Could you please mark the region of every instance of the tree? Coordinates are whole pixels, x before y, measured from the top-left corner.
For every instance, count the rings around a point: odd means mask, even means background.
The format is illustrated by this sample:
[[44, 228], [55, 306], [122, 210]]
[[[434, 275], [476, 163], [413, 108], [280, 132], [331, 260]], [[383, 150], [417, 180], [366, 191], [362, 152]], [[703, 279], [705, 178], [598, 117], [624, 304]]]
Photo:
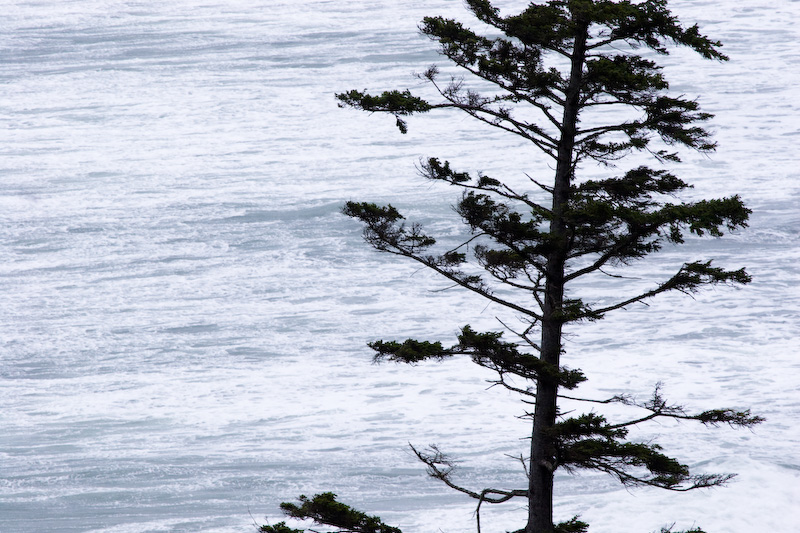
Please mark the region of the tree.
[[[393, 115], [401, 134], [407, 131], [406, 117], [438, 110], [457, 109], [484, 123], [524, 139], [552, 161], [553, 177], [547, 184], [530, 177], [531, 191], [520, 191], [497, 178], [454, 170], [449, 162], [430, 157], [419, 168], [426, 179], [459, 187], [463, 193], [455, 209], [472, 232], [457, 248], [436, 252], [437, 241], [417, 224], [409, 224], [395, 207], [348, 201], [343, 212], [365, 223], [364, 237], [375, 249], [414, 260], [463, 288], [518, 314], [523, 324], [515, 330], [502, 324], [516, 339], [506, 340], [502, 331], [477, 332], [465, 324], [454, 345], [414, 340], [372, 342], [376, 360], [411, 364], [463, 355], [497, 374], [493, 383], [520, 394], [525, 402], [533, 405], [529, 456], [523, 459], [527, 477], [524, 487], [474, 490], [459, 486], [453, 478], [453, 462], [437, 448], [413, 450], [431, 476], [479, 501], [477, 506], [520, 498], [528, 502], [526, 533], [583, 532], [589, 526], [576, 518], [555, 524], [553, 520], [553, 482], [556, 469], [606, 471], [626, 486], [651, 486], [678, 492], [722, 485], [734, 476], [727, 474], [692, 474], [687, 466], [664, 453], [658, 444], [627, 441], [630, 426], [659, 418], [690, 420], [705, 424], [750, 427], [763, 421], [748, 410], [725, 408], [692, 413], [665, 400], [658, 385], [647, 402], [623, 395], [606, 398], [584, 398], [573, 392], [587, 377], [564, 365], [564, 329], [668, 292], [692, 293], [706, 286], [749, 283], [745, 269], [725, 270], [708, 260], [683, 263], [670, 277], [643, 291], [600, 306], [589, 305], [573, 288], [575, 281], [609, 275], [669, 245], [680, 245], [688, 235], [720, 237], [724, 232], [746, 227], [750, 212], [738, 196], [689, 202], [675, 199], [690, 186], [668, 170], [680, 161], [679, 149], [713, 152], [715, 144], [701, 124], [711, 118], [694, 100], [668, 95], [668, 83], [654, 57], [668, 54], [671, 46], [687, 47], [708, 60], [726, 61], [720, 44], [701, 34], [697, 26], [684, 27], [663, 0], [536, 0], [518, 15], [504, 16], [487, 0], [465, 0], [473, 15], [496, 33], [485, 37], [457, 21], [438, 17], [424, 18], [420, 31], [440, 45], [440, 53], [492, 92], [478, 92], [456, 76], [442, 82], [439, 69], [433, 66], [420, 76], [438, 91], [439, 101], [428, 101], [404, 89], [373, 95], [355, 90], [337, 95], [341, 106]], [[394, 531], [336, 501], [334, 495], [327, 493], [282, 506], [290, 516], [311, 519], [349, 531]], [[616, 403], [643, 410], [642, 415], [614, 422], [595, 412], [569, 417], [559, 411], [559, 399], [580, 400], [597, 406]], [[634, 152], [649, 155], [659, 168], [640, 165], [603, 179], [582, 179], [579, 172], [592, 162], [613, 172], [624, 158]], [[600, 110], [616, 109], [618, 120], [602, 122]]]

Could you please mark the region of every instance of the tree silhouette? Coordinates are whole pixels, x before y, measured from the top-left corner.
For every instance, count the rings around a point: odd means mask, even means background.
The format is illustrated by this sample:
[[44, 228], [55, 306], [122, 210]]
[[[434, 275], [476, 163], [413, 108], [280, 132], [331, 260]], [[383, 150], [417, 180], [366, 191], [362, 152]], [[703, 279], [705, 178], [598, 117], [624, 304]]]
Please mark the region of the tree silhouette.
[[[435, 88], [441, 99], [430, 102], [403, 89], [372, 95], [356, 90], [337, 95], [341, 106], [394, 115], [399, 131], [406, 134], [410, 115], [453, 109], [527, 141], [552, 161], [553, 178], [546, 182], [530, 178], [530, 190], [519, 190], [500, 178], [454, 170], [449, 162], [430, 157], [420, 165], [423, 177], [462, 189], [456, 209], [471, 234], [457, 247], [437, 252], [437, 241], [418, 224], [408, 223], [395, 207], [349, 201], [342, 211], [364, 223], [364, 239], [377, 250], [414, 260], [465, 289], [516, 313], [523, 324], [515, 330], [504, 324], [506, 332], [477, 332], [466, 324], [454, 344], [413, 340], [371, 342], [376, 361], [412, 363], [462, 356], [495, 373], [493, 383], [520, 394], [525, 402], [534, 405], [529, 451], [523, 458], [527, 480], [518, 488], [471, 490], [453, 480], [453, 461], [437, 448], [412, 449], [432, 477], [477, 500], [479, 531], [481, 505], [523, 499], [528, 505], [525, 533], [582, 532], [589, 526], [576, 518], [555, 524], [553, 520], [554, 471], [596, 470], [610, 474], [626, 486], [651, 486], [678, 492], [723, 485], [732, 474], [695, 474], [655, 443], [627, 441], [629, 427], [659, 418], [691, 420], [707, 425], [753, 426], [763, 420], [746, 410], [725, 408], [692, 413], [664, 398], [658, 385], [649, 400], [637, 401], [626, 395], [598, 399], [581, 397], [575, 390], [587, 377], [563, 364], [565, 327], [601, 319], [607, 314], [666, 292], [692, 293], [706, 286], [749, 283], [745, 269], [725, 270], [708, 260], [687, 262], [677, 267], [673, 275], [645, 290], [596, 307], [583, 300], [573, 283], [590, 277], [598, 281], [667, 246], [682, 244], [687, 235], [720, 237], [724, 232], [746, 227], [749, 213], [738, 196], [689, 202], [677, 199], [690, 186], [668, 170], [680, 161], [680, 149], [712, 152], [716, 146], [701, 124], [711, 118], [694, 100], [668, 94], [669, 85], [654, 58], [675, 46], [687, 47], [709, 60], [726, 61], [718, 43], [701, 34], [697, 26], [683, 27], [664, 1], [558, 0], [531, 3], [518, 15], [504, 16], [487, 0], [465, 1], [475, 18], [495, 31], [484, 37], [457, 21], [438, 17], [424, 18], [420, 30], [439, 44], [441, 54], [494, 92], [477, 92], [456, 76], [444, 80], [435, 66], [420, 76]], [[386, 532], [395, 530], [336, 501], [330, 492], [312, 498], [301, 497], [302, 505], [282, 504], [288, 515], [338, 527], [340, 531]], [[584, 401], [596, 406], [622, 404], [642, 411], [628, 420], [612, 421], [594, 412], [570, 416], [559, 412], [559, 399]], [[603, 179], [585, 179], [578, 174], [590, 162], [615, 171], [626, 156], [636, 152], [649, 154], [658, 168], [640, 165]], [[605, 121], [610, 108], [620, 120]], [[282, 531], [266, 525], [264, 531]]]

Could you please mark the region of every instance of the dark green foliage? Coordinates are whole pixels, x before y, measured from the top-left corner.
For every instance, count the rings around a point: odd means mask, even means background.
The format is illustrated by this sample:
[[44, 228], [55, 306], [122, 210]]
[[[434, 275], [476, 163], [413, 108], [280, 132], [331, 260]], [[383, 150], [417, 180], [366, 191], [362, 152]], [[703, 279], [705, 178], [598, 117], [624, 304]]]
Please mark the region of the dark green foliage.
[[608, 424], [603, 416], [592, 413], [588, 413], [556, 423], [549, 431], [553, 438], [564, 445], [576, 442], [582, 439], [590, 437], [598, 437], [609, 440], [621, 439], [627, 435], [627, 429], [618, 427], [613, 427]]
[[[437, 44], [443, 57], [493, 91], [477, 92], [456, 76], [442, 83], [438, 67], [429, 67], [422, 76], [441, 97], [434, 103], [404, 90], [386, 91], [376, 96], [355, 90], [337, 95], [341, 106], [393, 115], [402, 134], [408, 130], [404, 117], [444, 109], [458, 110], [485, 124], [525, 139], [551, 163], [552, 179], [543, 183], [530, 177], [532, 191], [512, 189], [508, 180], [454, 169], [447, 160], [429, 156], [419, 167], [424, 178], [461, 189], [455, 209], [469, 232], [458, 246], [436, 251], [438, 240], [404, 218], [395, 207], [348, 201], [342, 212], [364, 223], [364, 239], [377, 250], [410, 259], [513, 313], [520, 321], [519, 332], [501, 323], [517, 342], [506, 341], [502, 332], [478, 332], [464, 325], [455, 344], [447, 348], [439, 341], [377, 341], [370, 344], [376, 360], [416, 365], [461, 356], [495, 373], [491, 383], [520, 394], [526, 405], [534, 404], [529, 455], [518, 456], [525, 469], [525, 488], [472, 490], [455, 483], [455, 463], [434, 445], [424, 452], [411, 448], [432, 477], [477, 500], [476, 519], [480, 533], [480, 506], [524, 498], [529, 510], [525, 533], [585, 533], [589, 525], [575, 518], [557, 524], [553, 519], [553, 482], [556, 469], [604, 471], [627, 486], [650, 486], [677, 491], [724, 485], [732, 474], [695, 474], [655, 443], [628, 440], [628, 427], [659, 418], [693, 421], [712, 426], [752, 427], [764, 420], [743, 409], [723, 408], [692, 413], [663, 399], [659, 383], [648, 400], [639, 402], [624, 394], [601, 400], [570, 396], [587, 378], [581, 371], [563, 366], [565, 331], [582, 321], [600, 319], [609, 313], [668, 292], [693, 293], [706, 286], [750, 283], [745, 269], [728, 270], [705, 259], [676, 264], [672, 276], [653, 281], [650, 289], [592, 306], [576, 290], [576, 280], [600, 280], [619, 269], [690, 237], [718, 237], [747, 226], [750, 211], [738, 196], [683, 202], [679, 196], [691, 186], [667, 170], [642, 165], [619, 172], [613, 167], [632, 151], [652, 155], [657, 164], [678, 163], [680, 149], [711, 153], [716, 146], [703, 124], [712, 118], [694, 100], [668, 94], [669, 84], [656, 60], [638, 53], [642, 49], [668, 55], [671, 46], [685, 46], [707, 59], [725, 61], [720, 44], [701, 34], [696, 26], [684, 27], [670, 11], [666, 0], [551, 0], [532, 2], [520, 13], [506, 17], [487, 0], [465, 0], [475, 18], [494, 29], [489, 36], [479, 34], [461, 22], [441, 17], [425, 17], [419, 30]], [[336, 501], [331, 493], [281, 506], [290, 515], [354, 531], [389, 533], [397, 531]], [[558, 408], [561, 399], [602, 404], [617, 403], [641, 412], [627, 420], [613, 421], [593, 412], [569, 417]], [[583, 179], [575, 173], [585, 170], [593, 162], [607, 176]], [[621, 113], [598, 113], [611, 107]], [[272, 528], [270, 533], [295, 533]]]
[[[653, 444], [622, 442], [628, 432], [625, 425], [612, 425], [607, 423], [605, 417], [591, 413], [556, 423], [549, 432], [556, 445], [556, 464], [567, 469], [581, 468], [599, 470], [615, 476], [625, 485], [647, 485], [682, 491], [703, 487], [719, 485], [730, 479], [730, 475], [711, 476], [707, 475], [691, 476], [688, 467], [663, 454], [660, 446]], [[631, 467], [647, 470], [647, 475], [633, 475], [628, 472]]]
[[366, 224], [364, 235], [365, 240], [380, 250], [387, 251], [394, 249], [402, 250], [410, 254], [414, 254], [435, 244], [436, 240], [423, 234], [419, 225], [408, 227], [400, 221], [405, 219], [395, 208], [390, 205], [384, 207], [371, 203], [363, 203], [347, 202], [342, 212], [346, 215], [360, 219]]
[[[287, 516], [300, 519], [309, 519], [320, 524], [335, 527], [341, 533], [401, 533], [400, 529], [385, 524], [377, 517], [369, 516], [346, 505], [336, 500], [336, 495], [330, 492], [314, 495], [311, 499], [305, 496], [299, 496], [300, 505], [289, 503], [283, 503], [279, 506]], [[272, 526], [262, 526], [261, 531], [268, 533], [302, 533], [303, 530], [291, 529], [282, 522]]]
[[714, 426], [725, 423], [733, 427], [751, 427], [765, 421], [763, 417], [752, 415], [750, 410], [737, 411], [730, 409], [715, 409], [700, 413], [696, 419], [704, 424]]
[[442, 359], [453, 354], [449, 351], [445, 350], [440, 342], [433, 343], [426, 341], [421, 342], [411, 339], [409, 339], [401, 343], [394, 341], [389, 342], [379, 341], [369, 343], [369, 345], [376, 353], [374, 357], [374, 362], [380, 362], [384, 360], [413, 364], [428, 359]]
[[304, 530], [299, 529], [291, 528], [284, 523], [286, 522], [280, 522], [273, 525], [262, 525], [259, 529], [260, 532], [265, 533], [304, 533]]
[[[450, 163], [447, 161], [442, 165], [438, 159], [431, 157], [423, 167], [426, 176], [430, 179], [439, 180], [454, 184], [468, 182], [472, 179], [467, 172], [455, 172], [450, 167]], [[494, 185], [498, 185], [501, 183], [494, 179]]]
[[586, 533], [588, 530], [589, 524], [582, 521], [578, 520], [578, 517], [574, 517], [568, 521], [561, 522], [554, 525], [553, 533]]
[[471, 355], [472, 361], [501, 375], [510, 374], [530, 380], [534, 380], [543, 375], [555, 380], [566, 389], [573, 389], [586, 379], [580, 370], [571, 370], [554, 366], [533, 355], [520, 351], [517, 344], [501, 341], [502, 332], [477, 333], [469, 326], [465, 326], [458, 337], [459, 343], [456, 348], [462, 352]]
[[368, 344], [376, 352], [374, 362], [388, 361], [401, 363], [414, 364], [430, 359], [439, 360], [456, 355], [469, 355], [476, 364], [503, 374], [511, 374], [525, 379], [534, 380], [539, 376], [546, 375], [554, 379], [565, 389], [573, 389], [586, 379], [581, 371], [555, 367], [533, 355], [520, 351], [518, 344], [501, 341], [502, 332], [477, 333], [469, 326], [465, 326], [458, 337], [459, 343], [453, 347], [445, 349], [440, 342], [419, 341], [412, 339], [407, 339], [401, 343], [396, 341], [377, 341]]
[[400, 91], [386, 91], [378, 96], [372, 96], [356, 90], [350, 91], [337, 95], [341, 106], [349, 106], [354, 107], [368, 111], [375, 111], [386, 112], [399, 115], [410, 115], [414, 113], [422, 113], [430, 110], [432, 107], [419, 98], [413, 96], [408, 90]]
[[586, 87], [584, 99], [588, 101], [597, 96], [605, 93], [619, 98], [632, 99], [639, 93], [655, 94], [659, 90], [668, 89], [668, 84], [663, 77], [657, 64], [652, 61], [637, 56], [615, 55], [608, 57], [600, 57], [587, 60], [586, 65], [585, 83]]
[[431, 106], [423, 100], [412, 95], [408, 90], [402, 91], [386, 91], [378, 96], [373, 96], [354, 90], [336, 96], [339, 100], [340, 107], [348, 106], [367, 111], [376, 111], [392, 113], [396, 118], [396, 125], [403, 134], [407, 133], [406, 122], [399, 117], [430, 111]]

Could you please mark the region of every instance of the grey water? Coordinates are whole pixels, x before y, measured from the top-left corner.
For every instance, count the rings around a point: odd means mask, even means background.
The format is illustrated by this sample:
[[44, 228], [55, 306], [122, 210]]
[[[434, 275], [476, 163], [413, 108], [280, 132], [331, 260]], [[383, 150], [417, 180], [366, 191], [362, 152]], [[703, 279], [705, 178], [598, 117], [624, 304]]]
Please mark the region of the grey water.
[[[30, 0], [2, 4], [0, 42], [0, 532], [254, 531], [254, 524], [281, 520], [278, 502], [325, 489], [407, 531], [461, 531], [474, 528], [473, 503], [428, 479], [405, 445], [437, 443], [463, 461], [459, 479], [471, 487], [516, 487], [524, 474], [512, 457], [524, 451], [524, 408], [515, 397], [487, 386], [485, 374], [460, 360], [414, 368], [371, 365], [366, 341], [414, 336], [449, 342], [463, 324], [495, 329], [515, 317], [457, 290], [419, 268], [372, 251], [361, 239], [359, 226], [338, 213], [347, 199], [390, 202], [448, 239], [464, 232], [450, 207], [459, 193], [424, 182], [414, 169], [421, 156], [439, 156], [464, 169], [520, 178], [549, 170], [533, 151], [513, 139], [452, 114], [412, 118], [408, 136], [398, 134], [391, 119], [337, 108], [334, 93], [352, 88], [428, 90], [412, 75], [443, 59], [415, 27], [424, 15], [439, 14], [470, 20], [461, 3], [442, 0], [332, 2], [327, 0], [157, 1], [77, 0], [46, 2]], [[740, 473], [732, 487], [687, 496], [624, 490], [602, 475], [561, 478], [557, 514], [567, 518], [579, 513], [598, 532], [656, 530], [671, 523], [734, 532], [798, 530], [800, 482], [800, 358], [800, 171], [798, 165], [800, 58], [796, 51], [800, 3], [744, 0], [723, 8], [704, 0], [672, 1], [677, 14], [725, 43], [730, 63], [708, 63], [681, 52], [662, 58], [674, 92], [696, 96], [712, 114], [719, 150], [710, 157], [688, 154], [678, 173], [694, 184], [698, 198], [740, 193], [754, 211], [751, 228], [720, 240], [696, 240], [637, 265], [633, 285], [653, 283], [688, 259], [714, 258], [725, 266], [746, 266], [755, 279], [749, 287], [662, 299], [575, 330], [567, 346], [571, 366], [583, 368], [590, 380], [585, 393], [603, 396], [625, 390], [644, 396], [659, 379], [672, 399], [691, 407], [748, 406], [769, 420], [753, 432], [664, 425], [637, 429], [638, 438], [658, 440], [695, 468]], [[499, 531], [518, 526], [523, 508], [513, 505], [485, 513], [484, 530]], [[592, 298], [605, 299], [627, 290], [623, 283], [583, 287]], [[523, 1], [497, 2], [508, 10], [524, 7]]]

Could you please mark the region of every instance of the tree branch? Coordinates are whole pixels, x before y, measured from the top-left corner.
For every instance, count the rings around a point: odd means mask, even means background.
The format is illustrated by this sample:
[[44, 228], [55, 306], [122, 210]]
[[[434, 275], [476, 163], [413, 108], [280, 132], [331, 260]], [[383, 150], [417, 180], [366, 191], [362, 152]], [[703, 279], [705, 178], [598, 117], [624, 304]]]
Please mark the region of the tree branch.
[[[502, 503], [516, 497], [528, 497], [528, 491], [519, 489], [507, 490], [488, 488], [484, 489], [479, 493], [454, 484], [450, 478], [455, 468], [455, 463], [444, 454], [440, 450], [436, 445], [430, 445], [429, 448], [434, 454], [426, 454], [417, 450], [414, 446], [409, 443], [410, 447], [419, 460], [425, 464], [429, 475], [444, 482], [447, 486], [482, 502], [495, 503]], [[490, 493], [498, 496], [496, 497], [489, 497]], [[440, 465], [444, 467], [440, 469]]]
[[733, 282], [738, 283], [748, 283], [751, 279], [742, 269], [735, 271], [726, 271], [710, 266], [711, 262], [704, 262], [685, 263], [678, 272], [671, 278], [656, 288], [617, 304], [580, 314], [578, 318], [597, 317], [609, 312], [671, 290], [676, 290], [688, 293], [694, 292], [699, 285]]
[[607, 425], [607, 429], [613, 430], [634, 425], [657, 418], [670, 418], [678, 420], [685, 420], [698, 421], [706, 425], [716, 426], [721, 423], [725, 423], [732, 427], [751, 427], [765, 421], [763, 417], [752, 415], [750, 410], [739, 411], [729, 408], [708, 410], [695, 415], [689, 415], [681, 405], [668, 405], [661, 393], [662, 385], [659, 381], [655, 386], [652, 397], [644, 403], [629, 401], [625, 404], [652, 411], [649, 415], [617, 424]]

